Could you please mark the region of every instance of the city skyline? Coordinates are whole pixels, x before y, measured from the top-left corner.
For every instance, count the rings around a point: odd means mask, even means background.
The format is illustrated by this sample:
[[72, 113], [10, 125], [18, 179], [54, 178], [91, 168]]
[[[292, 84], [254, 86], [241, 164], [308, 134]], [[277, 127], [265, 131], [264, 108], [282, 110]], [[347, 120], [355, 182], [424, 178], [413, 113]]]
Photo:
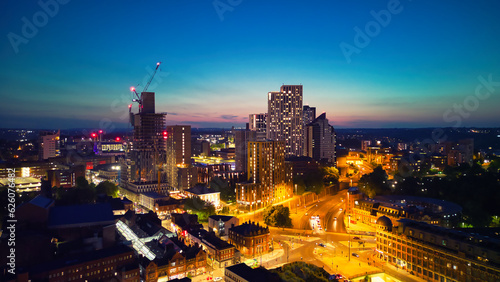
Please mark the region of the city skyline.
[[[418, 1], [385, 1], [378, 3], [352, 2], [346, 3], [314, 1], [306, 5], [298, 1], [221, 1], [183, 2], [174, 1], [145, 3], [125, 2], [89, 3], [45, 1], [27, 4], [10, 1], [1, 4], [7, 15], [2, 19], [0, 57], [4, 67], [0, 71], [3, 103], [0, 109], [3, 128], [98, 128], [110, 123], [116, 128], [126, 128], [128, 121], [128, 104], [132, 104], [130, 85], [142, 90], [159, 60], [162, 64], [148, 91], [156, 92], [157, 112], [168, 112], [166, 125], [188, 124], [194, 127], [243, 127], [250, 113], [266, 113], [268, 92], [277, 91], [281, 85], [303, 85], [303, 103], [317, 108], [317, 114], [327, 112], [331, 125], [337, 128], [356, 127], [370, 128], [385, 127], [450, 127], [463, 126], [496, 127], [500, 116], [495, 105], [499, 105], [500, 57], [499, 22], [496, 16], [500, 3], [489, 1], [469, 3]], [[476, 92], [479, 86], [488, 92]]]

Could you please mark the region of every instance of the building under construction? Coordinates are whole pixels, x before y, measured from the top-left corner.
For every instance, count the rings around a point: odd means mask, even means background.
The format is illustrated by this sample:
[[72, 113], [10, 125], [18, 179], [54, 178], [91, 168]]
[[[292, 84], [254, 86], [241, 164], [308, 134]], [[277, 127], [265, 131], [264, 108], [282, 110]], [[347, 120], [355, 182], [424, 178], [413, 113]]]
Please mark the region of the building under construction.
[[148, 88], [162, 62], [158, 62], [155, 70], [144, 89], [140, 94], [136, 92], [135, 87], [130, 87], [135, 97], [132, 101], [138, 103], [138, 113], [132, 113], [132, 103], [129, 107], [130, 122], [133, 127], [133, 136], [129, 139], [125, 148], [126, 153], [126, 157], [123, 161], [120, 185], [122, 189], [122, 193], [131, 198], [137, 200], [139, 193], [152, 192], [156, 192], [159, 194], [165, 194], [168, 189], [164, 168], [166, 157], [166, 140], [165, 119], [166, 113], [156, 113], [155, 108], [155, 93], [146, 91]]
[[163, 168], [166, 158], [166, 142], [165, 119], [166, 113], [155, 113], [155, 92], [142, 92], [140, 97], [139, 108], [139, 113], [135, 113], [130, 112], [130, 121], [133, 127], [133, 135], [132, 139], [129, 143], [128, 154], [128, 161], [126, 177], [127, 187], [130, 190], [137, 193], [153, 191], [163, 193], [167, 190], [167, 185], [165, 175]]

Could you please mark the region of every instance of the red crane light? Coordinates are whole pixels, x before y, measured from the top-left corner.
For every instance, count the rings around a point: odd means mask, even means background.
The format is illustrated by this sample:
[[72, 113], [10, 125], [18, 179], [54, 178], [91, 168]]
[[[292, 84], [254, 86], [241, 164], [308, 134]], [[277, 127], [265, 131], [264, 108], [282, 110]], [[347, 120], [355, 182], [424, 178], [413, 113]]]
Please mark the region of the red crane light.
[[99, 130], [99, 134], [102, 134], [103, 132], [103, 130]]
[[130, 104], [129, 107], [129, 109], [132, 108], [132, 104]]
[[135, 87], [130, 87], [130, 91], [133, 92], [135, 91]]
[[120, 137], [116, 137], [116, 141], [118, 142], [122, 139]]
[[167, 131], [163, 131], [163, 138], [166, 139], [167, 139], [168, 133]]
[[91, 136], [92, 137], [94, 138], [98, 136], [97, 135], [96, 133], [92, 133]]

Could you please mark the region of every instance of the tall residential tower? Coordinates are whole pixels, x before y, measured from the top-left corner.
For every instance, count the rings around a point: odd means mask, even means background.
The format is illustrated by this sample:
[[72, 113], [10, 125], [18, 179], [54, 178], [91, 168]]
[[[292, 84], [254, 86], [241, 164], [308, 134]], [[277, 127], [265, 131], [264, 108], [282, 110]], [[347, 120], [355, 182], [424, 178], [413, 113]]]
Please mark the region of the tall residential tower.
[[326, 113], [323, 113], [319, 116], [312, 122], [307, 125], [305, 131], [304, 155], [312, 158], [317, 161], [327, 161], [335, 164], [335, 134], [334, 129], [329, 123], [326, 117]]
[[303, 128], [303, 110], [302, 106], [303, 96], [303, 85], [282, 85], [279, 92], [268, 92], [268, 106], [267, 129], [267, 138], [272, 140], [285, 142], [285, 153], [286, 157], [293, 156], [302, 156]]

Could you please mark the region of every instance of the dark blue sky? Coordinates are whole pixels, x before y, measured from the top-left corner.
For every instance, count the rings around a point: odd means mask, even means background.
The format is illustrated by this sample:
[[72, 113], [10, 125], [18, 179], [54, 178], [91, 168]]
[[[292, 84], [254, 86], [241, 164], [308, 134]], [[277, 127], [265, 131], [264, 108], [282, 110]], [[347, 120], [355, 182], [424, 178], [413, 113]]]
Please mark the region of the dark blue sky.
[[[160, 70], [149, 89], [157, 93], [157, 110], [168, 112], [168, 124], [190, 124], [194, 127], [241, 126], [248, 118], [248, 114], [267, 111], [267, 92], [278, 90], [282, 84], [304, 84], [304, 103], [317, 107], [319, 113], [326, 111], [331, 124], [336, 127], [422, 127], [445, 126], [499, 126], [500, 85], [494, 83], [500, 80], [500, 1], [306, 1], [214, 0], [112, 1], [70, 1], [65, 4], [54, 1], [40, 1], [50, 3], [48, 12], [35, 1], [6, 1], [0, 4], [3, 15], [1, 19], [0, 68], [1, 96], [0, 111], [1, 127], [59, 128], [98, 127], [110, 122], [114, 127], [125, 127], [130, 95], [129, 87], [136, 84], [141, 90], [157, 61], [163, 61]], [[488, 87], [482, 86], [478, 76], [494, 81]], [[374, 24], [375, 14], [380, 15], [381, 23]], [[28, 28], [32, 23], [36, 30]]]

